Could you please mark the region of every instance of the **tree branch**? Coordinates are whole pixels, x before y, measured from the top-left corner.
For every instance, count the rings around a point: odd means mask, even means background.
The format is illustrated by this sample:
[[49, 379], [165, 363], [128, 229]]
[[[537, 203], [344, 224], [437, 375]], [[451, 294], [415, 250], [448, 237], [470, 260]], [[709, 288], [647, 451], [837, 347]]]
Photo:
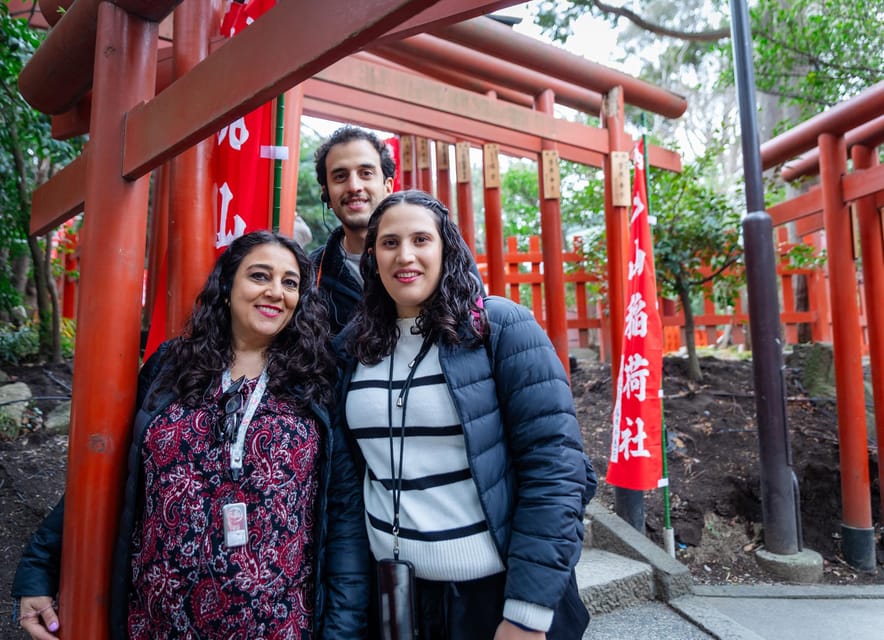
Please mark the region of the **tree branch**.
[[730, 28], [696, 32], [688, 32], [670, 29], [661, 25], [651, 23], [632, 11], [623, 7], [616, 7], [606, 4], [599, 0], [591, 0], [592, 5], [604, 13], [626, 18], [638, 27], [658, 35], [666, 36], [682, 40], [696, 42], [713, 42], [731, 37]]

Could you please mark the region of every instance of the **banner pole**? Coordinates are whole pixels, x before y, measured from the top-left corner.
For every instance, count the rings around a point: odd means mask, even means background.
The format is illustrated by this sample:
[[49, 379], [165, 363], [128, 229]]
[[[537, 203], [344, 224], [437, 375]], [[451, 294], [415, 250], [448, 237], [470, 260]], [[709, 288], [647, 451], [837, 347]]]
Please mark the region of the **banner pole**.
[[[670, 495], [667, 458], [667, 447], [668, 439], [666, 427], [663, 397], [662, 378], [659, 392], [661, 400], [661, 442], [662, 474], [660, 485], [663, 489], [664, 511], [664, 523], [663, 536], [664, 548], [671, 557], [675, 558], [675, 550], [674, 531], [671, 525], [671, 518]], [[645, 170], [645, 180], [647, 207], [649, 222], [652, 215], [649, 162], [647, 150], [648, 149], [647, 136], [646, 114], [642, 112], [641, 117], [642, 130], [643, 158]]]
[[[282, 184], [282, 160], [279, 156], [274, 158], [273, 187], [272, 222], [272, 230], [279, 233], [280, 219], [280, 211]], [[285, 144], [284, 133], [285, 95], [283, 92], [276, 99], [276, 119], [275, 144], [277, 148], [281, 148]]]

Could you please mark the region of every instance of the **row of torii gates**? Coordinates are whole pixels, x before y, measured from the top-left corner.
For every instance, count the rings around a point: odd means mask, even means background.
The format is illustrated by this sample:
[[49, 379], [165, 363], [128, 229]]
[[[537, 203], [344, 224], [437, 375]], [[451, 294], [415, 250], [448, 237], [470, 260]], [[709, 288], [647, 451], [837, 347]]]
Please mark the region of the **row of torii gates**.
[[[483, 148], [485, 221], [490, 293], [504, 293], [500, 186], [495, 177], [496, 152], [538, 159], [541, 206], [547, 331], [566, 368], [568, 364], [557, 158], [605, 168], [605, 208], [612, 335], [622, 335], [630, 191], [622, 179], [632, 142], [624, 132], [625, 103], [668, 117], [679, 117], [687, 107], [685, 99], [623, 74], [523, 36], [480, 15], [518, 3], [513, 0], [327, 0], [321, 4], [281, 0], [253, 25], [222, 45], [216, 37], [222, 9], [221, 0], [40, 0], [39, 5], [52, 30], [21, 75], [19, 86], [28, 103], [53, 117], [53, 132], [58, 138], [89, 132], [85, 153], [33, 194], [31, 233], [41, 234], [86, 209], [81, 235], [77, 351], [75, 366], [60, 603], [63, 629], [68, 637], [106, 638], [106, 596], [136, 382], [148, 218], [153, 226], [146, 260], [153, 275], [163, 246], [168, 249], [167, 329], [173, 335], [182, 325], [213, 261], [214, 204], [204, 139], [228, 123], [282, 94], [286, 95], [286, 145], [295, 151], [283, 170], [286, 184], [296, 185], [299, 120], [304, 113], [417, 137], [416, 151], [424, 141], [434, 140], [438, 151], [448, 145]], [[456, 212], [468, 243], [475, 244], [469, 175], [457, 170]], [[602, 127], [591, 127], [553, 117], [554, 103], [601, 115]], [[422, 150], [402, 173], [406, 182], [427, 189], [433, 181]], [[651, 146], [650, 164], [669, 170], [681, 170], [678, 154]], [[437, 196], [446, 201], [450, 177], [445, 162], [436, 162]], [[283, 193], [280, 228], [291, 229], [294, 192]], [[614, 343], [611, 355], [615, 380], [621, 347]], [[157, 178], [150, 215], [150, 175], [156, 170]]]
[[842, 505], [842, 550], [849, 565], [871, 572], [876, 566], [875, 539], [869, 473], [869, 453], [859, 303], [859, 288], [856, 260], [861, 257], [867, 334], [878, 459], [879, 489], [881, 493], [880, 518], [884, 519], [884, 469], [881, 464], [884, 447], [884, 308], [884, 225], [881, 218], [884, 205], [884, 167], [879, 164], [879, 146], [884, 144], [884, 81], [761, 145], [760, 156], [765, 169], [784, 164], [780, 175], [788, 182], [818, 175], [818, 184], [795, 197], [769, 208], [774, 225], [792, 224], [796, 235], [809, 245], [826, 249], [837, 403]]
[[[624, 104], [678, 118], [687, 107], [684, 98], [519, 34], [481, 15], [518, 3], [514, 0], [327, 0], [322, 3], [281, 0], [237, 36], [221, 43], [217, 37], [223, 7], [221, 0], [39, 0], [40, 11], [52, 29], [20, 76], [19, 89], [31, 106], [53, 116], [53, 134], [61, 138], [89, 132], [85, 153], [33, 193], [31, 232], [41, 235], [85, 209], [80, 238], [80, 276], [77, 311], [78, 328], [70, 435], [60, 610], [66, 637], [107, 638], [107, 593], [136, 383], [148, 217], [153, 225], [147, 259], [152, 279], [161, 251], [156, 244], [166, 242], [168, 278], [166, 329], [169, 336], [180, 330], [214, 260], [214, 200], [205, 139], [227, 124], [283, 93], [286, 99], [286, 145], [295, 150], [284, 172], [286, 184], [297, 184], [298, 123], [303, 113], [394, 132], [443, 145], [477, 146], [485, 151], [484, 186], [489, 292], [504, 294], [503, 245], [497, 152], [538, 159], [548, 332], [566, 368], [568, 363], [557, 158], [606, 168], [606, 222], [610, 247], [611, 313], [616, 334], [622, 334], [627, 248], [628, 158], [632, 143], [624, 131]], [[468, 241], [474, 244], [469, 175], [457, 171], [457, 211]], [[601, 115], [604, 126], [597, 128], [552, 117], [554, 102]], [[651, 146], [650, 164], [670, 170], [681, 170], [677, 153]], [[429, 167], [416, 164], [402, 174], [416, 186], [430, 187]], [[281, 204], [280, 229], [292, 229], [293, 192]], [[437, 184], [449, 184], [448, 168], [437, 162]], [[156, 189], [151, 199], [150, 176], [157, 169]]]

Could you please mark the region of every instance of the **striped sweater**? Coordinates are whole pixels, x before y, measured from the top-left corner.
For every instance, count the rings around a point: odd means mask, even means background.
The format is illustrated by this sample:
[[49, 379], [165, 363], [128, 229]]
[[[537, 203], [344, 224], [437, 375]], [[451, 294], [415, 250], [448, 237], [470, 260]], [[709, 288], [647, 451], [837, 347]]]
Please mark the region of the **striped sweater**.
[[[392, 356], [372, 366], [357, 365], [346, 401], [347, 422], [366, 462], [364, 485], [367, 530], [372, 551], [377, 559], [392, 557], [393, 477], [399, 478], [400, 449], [403, 453], [400, 513], [400, 558], [414, 563], [417, 577], [428, 580], [463, 581], [481, 578], [503, 571], [504, 567], [490, 535], [467, 460], [463, 430], [440, 366], [437, 346], [433, 345], [416, 367], [410, 389], [401, 408], [395, 405], [410, 371], [409, 366], [420, 350], [423, 337], [410, 333], [415, 319], [400, 319], [400, 338]], [[392, 405], [392, 440], [389, 409]], [[401, 438], [404, 411], [404, 443]]]

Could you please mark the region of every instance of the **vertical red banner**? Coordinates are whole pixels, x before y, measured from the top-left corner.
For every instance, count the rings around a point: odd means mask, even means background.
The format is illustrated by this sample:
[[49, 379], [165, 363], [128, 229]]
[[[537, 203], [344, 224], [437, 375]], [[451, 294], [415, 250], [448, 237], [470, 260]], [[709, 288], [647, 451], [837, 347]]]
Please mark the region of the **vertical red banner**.
[[[215, 163], [216, 205], [216, 230], [215, 247], [218, 255], [236, 238], [247, 232], [270, 227], [270, 209], [272, 160], [277, 156], [278, 150], [270, 144], [273, 102], [269, 102], [224, 127], [214, 136], [217, 147], [213, 155]], [[221, 25], [221, 34], [226, 37], [233, 37], [275, 4], [275, 0], [253, 0], [244, 4], [232, 3]]]
[[662, 476], [662, 355], [663, 339], [662, 324], [658, 308], [652, 238], [649, 219], [643, 144], [638, 142], [633, 153], [635, 180], [630, 221], [630, 258], [628, 266], [627, 300], [622, 357], [612, 420], [613, 424], [612, 441], [606, 480], [612, 485], [635, 490], [657, 489]]
[[[215, 243], [216, 256], [220, 255], [233, 240], [247, 232], [270, 228], [271, 168], [272, 160], [280, 151], [270, 145], [273, 102], [269, 102], [226, 126], [215, 134], [216, 147], [212, 155], [215, 192]], [[232, 2], [222, 22], [220, 30], [222, 37], [233, 37], [275, 4], [275, 0], [252, 0], [246, 3]], [[167, 278], [165, 258], [160, 265], [159, 282], [149, 332], [143, 356], [146, 360], [167, 337], [165, 327]]]

